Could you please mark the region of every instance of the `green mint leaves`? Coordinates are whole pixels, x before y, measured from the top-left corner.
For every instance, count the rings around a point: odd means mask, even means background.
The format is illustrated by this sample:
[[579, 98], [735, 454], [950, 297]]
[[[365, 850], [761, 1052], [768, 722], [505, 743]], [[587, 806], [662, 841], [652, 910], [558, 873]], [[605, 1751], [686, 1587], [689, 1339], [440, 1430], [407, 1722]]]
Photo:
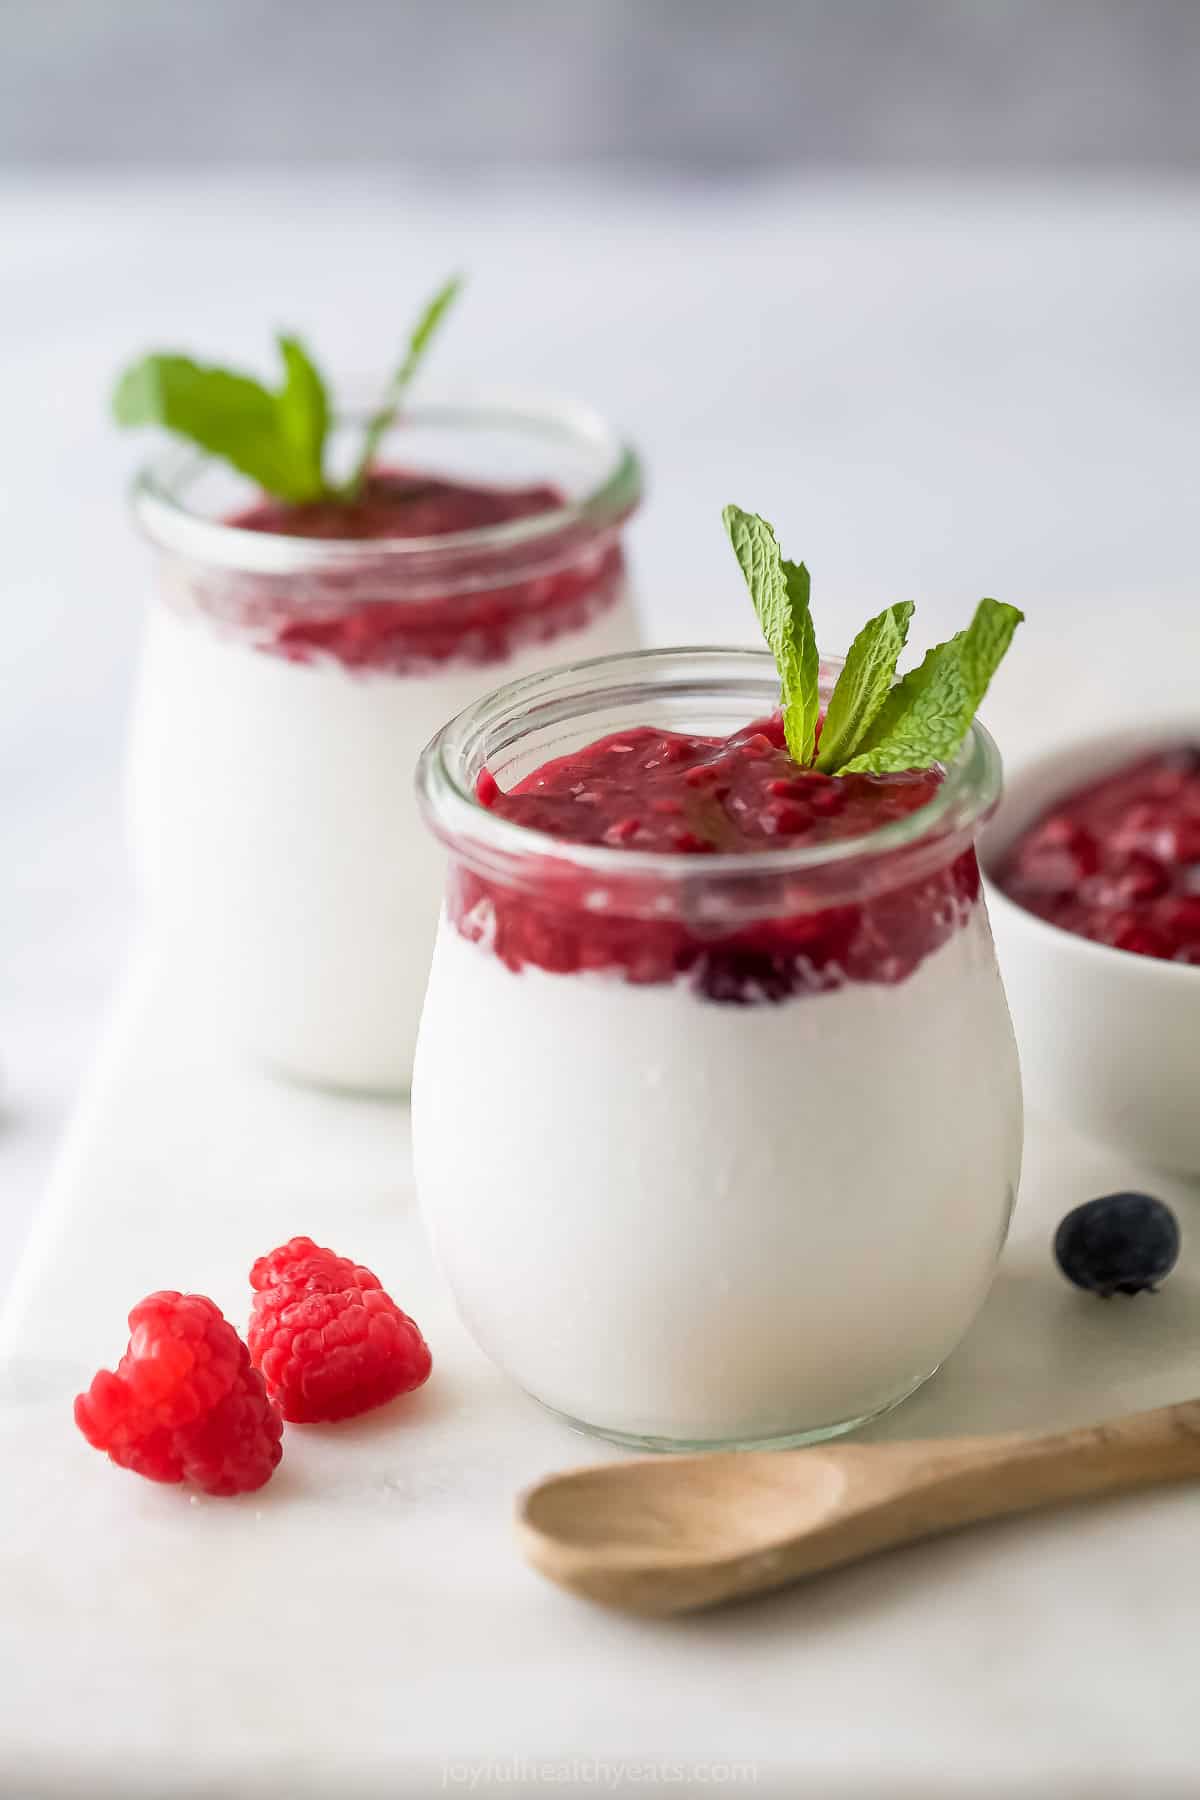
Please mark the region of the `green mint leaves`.
[[310, 495], [322, 492], [324, 451], [330, 422], [330, 411], [325, 385], [319, 371], [299, 340], [281, 335], [277, 341], [286, 372], [284, 387], [276, 398], [282, 438], [291, 448], [293, 467], [302, 478], [305, 491]]
[[827, 773], [840, 768], [858, 751], [888, 698], [914, 609], [913, 602], [902, 602], [884, 610], [865, 625], [853, 642], [827, 708], [816, 766]]
[[980, 602], [971, 625], [929, 652], [919, 668], [909, 672], [891, 692], [854, 756], [841, 765], [843, 772], [888, 773], [950, 761], [962, 742], [1023, 614], [1013, 607], [986, 597]]
[[348, 485], [338, 489], [324, 467], [331, 412], [326, 386], [313, 359], [298, 338], [280, 334], [276, 341], [283, 367], [282, 384], [274, 390], [251, 377], [173, 354], [150, 353], [124, 370], [111, 401], [116, 422], [127, 427], [157, 425], [192, 442], [239, 470], [266, 492], [292, 505], [329, 498], [352, 501], [361, 491], [382, 438], [398, 416], [401, 402], [443, 317], [463, 284], [457, 277], [443, 286], [423, 311], [411, 335], [404, 360], [389, 386], [384, 401], [367, 423], [362, 449]]
[[809, 575], [805, 566], [784, 560], [771, 526], [760, 517], [729, 504], [723, 511], [723, 520], [751, 596], [764, 635], [780, 672], [782, 713], [788, 749], [796, 762], [806, 765], [812, 761], [819, 713], [819, 658], [809, 606]]
[[921, 664], [895, 684], [895, 673], [915, 607], [909, 602], [894, 604], [869, 621], [856, 636], [830, 697], [816, 750], [816, 730], [819, 718], [818, 657], [809, 603], [808, 570], [782, 558], [772, 527], [759, 517], [729, 505], [722, 516], [780, 675], [782, 712], [788, 748], [795, 762], [829, 773], [887, 773], [913, 770], [951, 761], [961, 745], [1023, 614], [1012, 606], [987, 598], [980, 602], [971, 625], [929, 652]]
[[296, 340], [280, 336], [277, 343], [284, 363], [284, 385], [274, 392], [252, 378], [218, 368], [204, 366], [178, 355], [150, 354], [130, 367], [120, 378], [112, 400], [115, 418], [123, 426], [159, 425], [200, 445], [203, 449], [228, 462], [268, 492], [294, 504], [314, 499], [323, 494], [322, 457], [328, 417], [324, 386], [312, 362]]
[[463, 277], [455, 276], [445, 283], [425, 308], [412, 332], [404, 360], [389, 385], [382, 403], [368, 422], [360, 457], [348, 484], [348, 492], [352, 497], [361, 490], [381, 440], [395, 420], [404, 394], [414, 378], [430, 342], [462, 288]]

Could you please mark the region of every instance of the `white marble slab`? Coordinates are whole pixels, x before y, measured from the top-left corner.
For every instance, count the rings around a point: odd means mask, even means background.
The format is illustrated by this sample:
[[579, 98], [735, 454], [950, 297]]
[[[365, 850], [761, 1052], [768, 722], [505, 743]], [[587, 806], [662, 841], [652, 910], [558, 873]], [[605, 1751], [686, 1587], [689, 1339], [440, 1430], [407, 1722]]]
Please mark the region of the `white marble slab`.
[[[235, 1067], [190, 1030], [169, 992], [145, 973], [129, 986], [76, 1113], [0, 1332], [0, 1794], [7, 1800], [205, 1795], [206, 1800], [387, 1800], [459, 1787], [536, 1794], [562, 1758], [584, 1791], [749, 1791], [826, 1800], [1172, 1799], [1197, 1793], [1195, 1494], [1147, 1497], [929, 1545], [734, 1613], [670, 1625], [638, 1625], [587, 1609], [537, 1581], [512, 1554], [507, 1521], [515, 1489], [553, 1467], [609, 1452], [572, 1437], [503, 1387], [451, 1318], [412, 1211], [404, 1113], [290, 1090]], [[727, 498], [767, 509], [813, 566], [825, 641], [840, 642], [887, 598], [921, 598], [921, 644], [954, 627], [982, 588], [1025, 605], [1031, 618], [986, 711], [1007, 753], [1194, 696], [1200, 625], [1193, 554], [1200, 187], [754, 182], [702, 187], [521, 177], [441, 181], [346, 172], [258, 178], [229, 173], [0, 186], [1, 371], [9, 427], [0, 443], [6, 610], [0, 818], [7, 854], [0, 987], [0, 1285], [83, 1060], [127, 921], [116, 800], [120, 728], [147, 569], [117, 500], [138, 449], [111, 434], [101, 397], [119, 359], [161, 334], [259, 365], [276, 315], [310, 333], [332, 368], [356, 374], [385, 362], [428, 270], [470, 265], [471, 307], [440, 354], [447, 380], [494, 379], [497, 368], [590, 395], [628, 425], [652, 463], [652, 498], [634, 533], [653, 641], [752, 636], [715, 518]], [[113, 1471], [74, 1434], [70, 1397], [122, 1348], [127, 1305], [155, 1285], [198, 1287], [243, 1317], [252, 1255], [302, 1228], [376, 1264], [429, 1332], [436, 1379], [413, 1404], [349, 1427], [290, 1431], [285, 1465], [265, 1493], [241, 1502], [193, 1501]], [[1103, 1307], [1069, 1291], [1048, 1260], [1052, 1222], [1085, 1195], [1151, 1175], [1037, 1126], [1013, 1237], [990, 1305], [968, 1343], [888, 1433], [1067, 1424], [1200, 1391], [1200, 1195], [1162, 1180], [1186, 1226], [1185, 1262], [1157, 1301]], [[754, 1766], [757, 1782], [718, 1782], [732, 1762]]]
[[[306, 1092], [243, 1069], [190, 1030], [167, 983], [146, 967], [132, 977], [70, 1134], [2, 1325], [0, 1373], [0, 1793], [14, 1798], [207, 1796], [209, 1800], [392, 1800], [463, 1788], [535, 1795], [569, 1774], [584, 1791], [748, 1792], [829, 1800], [1178, 1799], [1196, 1794], [1197, 1492], [1182, 1489], [989, 1528], [897, 1554], [746, 1607], [675, 1623], [638, 1623], [596, 1610], [544, 1584], [517, 1559], [508, 1530], [514, 1492], [553, 1467], [614, 1453], [573, 1435], [506, 1386], [468, 1342], [429, 1263], [411, 1196], [404, 1110]], [[435, 1352], [435, 1375], [422, 1395], [346, 1427], [288, 1428], [283, 1467], [265, 1491], [235, 1502], [195, 1498], [118, 1472], [83, 1444], [70, 1421], [73, 1393], [124, 1347], [123, 1310], [146, 1290], [172, 1284], [207, 1292], [242, 1321], [252, 1256], [301, 1229], [367, 1260], [423, 1324]], [[989, 1304], [965, 1346], [880, 1436], [1066, 1425], [1200, 1391], [1200, 1220], [1195, 1189], [1154, 1178], [1185, 1222], [1184, 1262], [1158, 1298], [1103, 1304], [1071, 1291], [1049, 1260], [1052, 1223], [1075, 1200], [1151, 1176], [1058, 1131], [1035, 1125], [1014, 1232]]]

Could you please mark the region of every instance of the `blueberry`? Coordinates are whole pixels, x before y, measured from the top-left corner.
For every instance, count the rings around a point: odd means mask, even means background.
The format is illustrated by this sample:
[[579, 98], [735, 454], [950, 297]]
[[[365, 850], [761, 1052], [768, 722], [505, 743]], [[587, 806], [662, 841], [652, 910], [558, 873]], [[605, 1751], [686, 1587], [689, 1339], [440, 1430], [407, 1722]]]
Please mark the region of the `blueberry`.
[[1162, 1202], [1146, 1194], [1122, 1192], [1093, 1199], [1073, 1209], [1062, 1220], [1055, 1235], [1054, 1252], [1062, 1273], [1077, 1286], [1107, 1298], [1116, 1293], [1131, 1295], [1154, 1290], [1173, 1268], [1180, 1249], [1180, 1230], [1172, 1210]]

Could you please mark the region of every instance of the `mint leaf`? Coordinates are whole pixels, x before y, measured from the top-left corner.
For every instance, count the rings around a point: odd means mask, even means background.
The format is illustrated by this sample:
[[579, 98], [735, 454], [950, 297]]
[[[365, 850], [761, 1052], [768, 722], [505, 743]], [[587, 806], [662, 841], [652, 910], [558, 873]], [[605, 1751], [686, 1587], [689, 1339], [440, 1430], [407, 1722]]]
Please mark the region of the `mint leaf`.
[[885, 773], [903, 771], [951, 760], [963, 741], [995, 671], [1024, 615], [1013, 607], [985, 597], [980, 603], [970, 626], [928, 653], [919, 667], [909, 673], [893, 688], [856, 754], [839, 772]]
[[314, 494], [324, 490], [323, 463], [324, 449], [330, 421], [327, 392], [319, 372], [302, 344], [290, 336], [280, 335], [276, 340], [285, 366], [285, 383], [276, 401], [282, 434], [294, 447], [298, 467]]
[[112, 401], [115, 419], [122, 426], [160, 425], [228, 462], [269, 493], [294, 504], [318, 498], [325, 491], [321, 473], [321, 458], [328, 414], [323, 385], [313, 364], [296, 340], [282, 337], [278, 342], [285, 367], [285, 385], [277, 395], [255, 379], [172, 354], [150, 354], [128, 368], [119, 379]]
[[403, 396], [415, 375], [431, 340], [463, 286], [463, 277], [455, 276], [445, 283], [426, 306], [411, 334], [405, 358], [389, 384], [382, 403], [368, 421], [359, 460], [347, 485], [347, 492], [352, 496], [361, 491], [381, 441], [396, 419]]
[[810, 608], [810, 576], [806, 566], [783, 558], [781, 562], [787, 584], [788, 597], [795, 638], [799, 680], [789, 702], [785, 697], [784, 718], [787, 732], [789, 705], [795, 706], [798, 714], [797, 743], [805, 747], [799, 750], [788, 737], [789, 748], [794, 759], [806, 764], [812, 762], [816, 741], [816, 729], [820, 715], [819, 678], [819, 653]]
[[751, 596], [765, 639], [774, 657], [780, 678], [782, 714], [788, 748], [794, 760], [804, 766], [812, 762], [819, 709], [819, 660], [810, 610], [810, 579], [805, 565], [784, 561], [771, 526], [760, 517], [729, 504], [723, 511], [723, 520]]
[[831, 773], [849, 761], [861, 745], [890, 692], [897, 663], [904, 646], [914, 606], [910, 601], [891, 606], [871, 619], [856, 636], [839, 675], [825, 715], [816, 767]]
[[[285, 371], [282, 386], [276, 393], [254, 378], [171, 354], [151, 353], [124, 371], [113, 394], [113, 415], [122, 426], [160, 425], [228, 462], [270, 494], [295, 505], [336, 493], [323, 474], [323, 460], [330, 424], [330, 407], [324, 382], [309, 353], [297, 338], [281, 334], [276, 341]], [[369, 419], [360, 460], [341, 497], [353, 500], [361, 490], [381, 438], [395, 419], [402, 399], [440, 323], [463, 285], [457, 276], [443, 286], [424, 309], [410, 337], [406, 357], [390, 383], [383, 403]]]

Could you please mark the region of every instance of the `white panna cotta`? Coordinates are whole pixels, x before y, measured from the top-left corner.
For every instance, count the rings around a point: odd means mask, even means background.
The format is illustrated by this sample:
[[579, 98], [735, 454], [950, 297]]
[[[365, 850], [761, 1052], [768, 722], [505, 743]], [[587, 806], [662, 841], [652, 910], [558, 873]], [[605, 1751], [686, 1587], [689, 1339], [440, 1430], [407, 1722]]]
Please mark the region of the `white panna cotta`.
[[[498, 679], [518, 679], [555, 661], [612, 654], [637, 644], [620, 531], [638, 496], [638, 465], [589, 414], [520, 418], [435, 410], [402, 423], [418, 454], [469, 464], [481, 439], [492, 445], [493, 467], [515, 461], [527, 484], [381, 470], [351, 513], [335, 500], [293, 509], [267, 500], [213, 519], [195, 509], [186, 483], [145, 477], [136, 499], [141, 523], [162, 552], [160, 592], [149, 619], [130, 748], [129, 803], [132, 850], [151, 935], [225, 1042], [285, 1074], [342, 1088], [406, 1091], [444, 877], [444, 856], [419, 823], [411, 772], [433, 731]], [[531, 479], [543, 456], [550, 480]]]
[[[416, 1141], [418, 1185], [436, 1253], [471, 1334], [521, 1387], [557, 1411], [614, 1435], [695, 1443], [769, 1439], [873, 1415], [921, 1383], [960, 1341], [988, 1292], [1015, 1193], [1022, 1131], [1009, 1021], [981, 902], [972, 918], [897, 988], [863, 983], [778, 1003], [720, 1005], [698, 996], [686, 981], [644, 986], [602, 975], [516, 971], [444, 920], [435, 953], [420, 1054]], [[503, 1046], [502, 1055], [464, 1054], [464, 1046]]]
[[[280, 1072], [353, 1089], [397, 1091], [407, 1088], [444, 880], [444, 855], [421, 826], [411, 782], [420, 751], [441, 723], [477, 695], [488, 674], [470, 662], [419, 678], [348, 668], [331, 658], [298, 664], [256, 650], [206, 621], [158, 607], [148, 624], [131, 744], [129, 802], [135, 868], [155, 937], [207, 1010], [241, 1047]], [[637, 641], [632, 606], [624, 590], [590, 622], [554, 641], [554, 652], [580, 658], [613, 653]], [[521, 650], [502, 665], [515, 679], [545, 666], [547, 651]]]
[[[418, 1191], [436, 1253], [475, 1340], [528, 1393], [573, 1421], [623, 1441], [672, 1446], [787, 1442], [846, 1428], [892, 1405], [928, 1377], [963, 1337], [988, 1292], [1015, 1197], [1023, 1139], [1015, 1046], [971, 846], [976, 823], [995, 795], [996, 757], [979, 731], [948, 778], [839, 778], [778, 774], [786, 759], [765, 726], [706, 740], [635, 727], [584, 747], [544, 766], [511, 751], [507, 794], [481, 774], [475, 811], [438, 784], [449, 759], [472, 757], [510, 736], [495, 710], [476, 731], [452, 729], [425, 764], [426, 801], [454, 859], [423, 1019], [412, 1103]], [[732, 800], [805, 844], [745, 860], [746, 876], [668, 835], [695, 828], [714, 767], [733, 785]], [[577, 806], [594, 804], [601, 814], [590, 844], [552, 839]], [[630, 760], [654, 769], [641, 812], [629, 808]], [[593, 852], [641, 839], [625, 882], [617, 858]], [[606, 768], [622, 763], [621, 793], [605, 794]], [[614, 664], [623, 671], [668, 660], [665, 653]], [[904, 840], [880, 855], [873, 843], [891, 828]], [[936, 831], [921, 836], [924, 810], [940, 811]], [[843, 854], [850, 834], [862, 831], [862, 856]]]

